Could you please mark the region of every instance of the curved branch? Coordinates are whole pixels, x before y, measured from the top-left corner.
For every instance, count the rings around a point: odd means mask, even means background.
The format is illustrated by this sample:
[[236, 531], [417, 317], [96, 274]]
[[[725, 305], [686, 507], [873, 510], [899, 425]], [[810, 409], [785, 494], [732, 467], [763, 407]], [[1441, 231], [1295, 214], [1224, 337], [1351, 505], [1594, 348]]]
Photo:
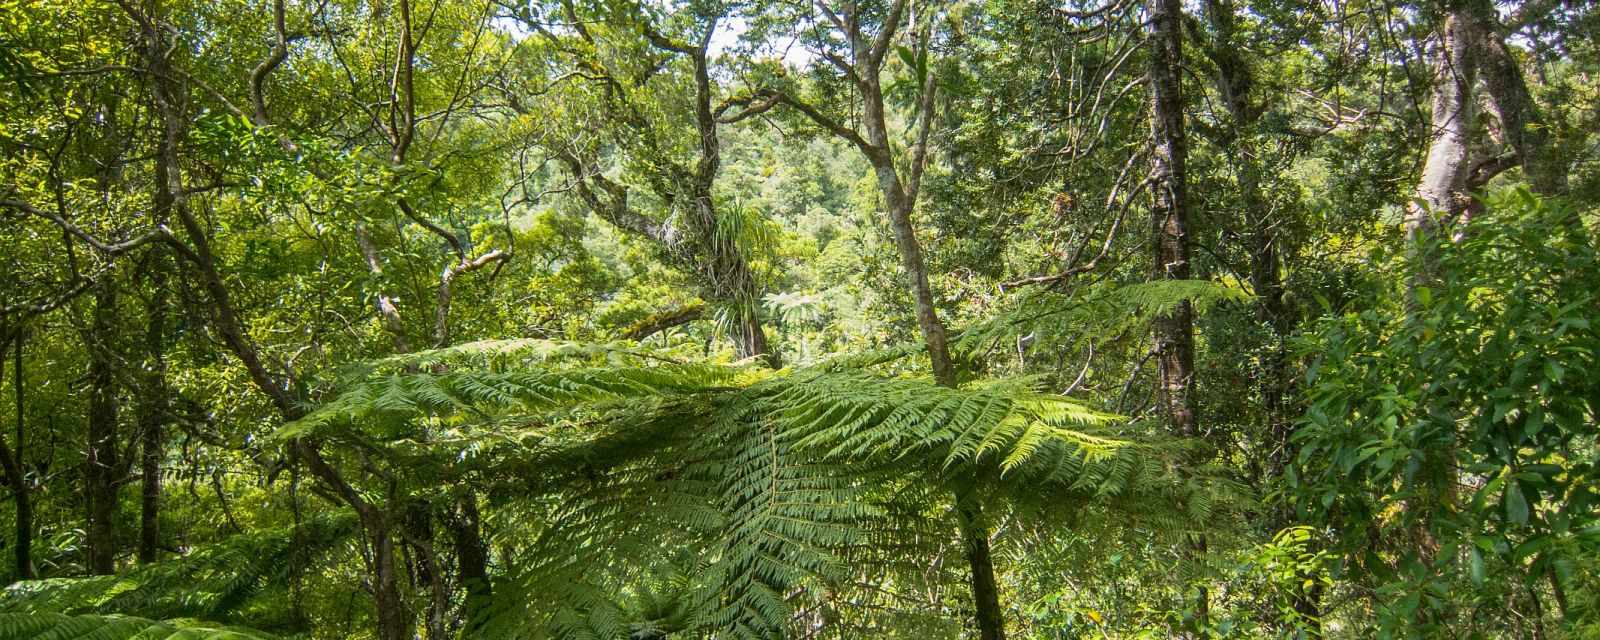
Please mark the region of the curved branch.
[[270, 121], [267, 112], [265, 98], [265, 83], [269, 75], [288, 58], [288, 43], [292, 40], [286, 31], [284, 0], [273, 0], [273, 21], [275, 36], [275, 43], [268, 56], [252, 70], [250, 79], [251, 95], [253, 108], [252, 121], [256, 126], [266, 126]]
[[51, 221], [63, 230], [86, 243], [97, 251], [110, 256], [119, 255], [154, 241], [163, 241], [173, 234], [164, 226], [159, 226], [139, 236], [120, 242], [108, 242], [98, 238], [57, 214], [36, 208], [23, 201], [8, 199], [0, 199], [0, 207], [8, 207], [29, 215], [40, 217]]

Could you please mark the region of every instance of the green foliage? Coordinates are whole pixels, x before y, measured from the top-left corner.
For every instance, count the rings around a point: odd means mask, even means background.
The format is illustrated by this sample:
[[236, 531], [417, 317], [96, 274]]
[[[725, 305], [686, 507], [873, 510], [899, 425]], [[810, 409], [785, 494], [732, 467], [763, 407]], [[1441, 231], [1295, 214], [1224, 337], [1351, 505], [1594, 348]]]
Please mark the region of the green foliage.
[[[300, 526], [241, 534], [167, 561], [146, 565], [120, 575], [49, 579], [19, 582], [7, 587], [0, 602], [0, 614], [24, 613], [103, 614], [137, 615], [152, 618], [199, 618], [209, 620], [233, 620], [248, 618], [248, 605], [257, 599], [282, 597], [293, 573], [302, 572], [327, 556], [330, 550], [344, 546], [355, 529], [355, 517], [337, 512], [309, 519]], [[84, 624], [100, 619], [89, 615]]]
[[[1063, 503], [1114, 508], [1166, 528], [1188, 529], [1211, 518], [1212, 488], [1179, 482], [1170, 472], [1175, 443], [1160, 440], [1072, 400], [1035, 392], [1026, 380], [1001, 381], [959, 389], [942, 388], [923, 378], [896, 378], [831, 363], [815, 368], [778, 372], [682, 363], [643, 351], [534, 342], [490, 342], [390, 359], [324, 406], [278, 434], [395, 443], [396, 426], [431, 421], [450, 426], [422, 449], [449, 460], [468, 450], [487, 457], [483, 473], [533, 492], [515, 500], [541, 512], [537, 538], [519, 558], [520, 586], [498, 590], [487, 628], [523, 626], [544, 618], [558, 635], [614, 637], [640, 621], [626, 618], [622, 601], [642, 570], [695, 575], [677, 586], [692, 605], [692, 627], [746, 637], [766, 637], [787, 628], [793, 608], [786, 594], [804, 586], [837, 582], [878, 562], [888, 571], [903, 561], [872, 548], [924, 548], [939, 536], [929, 525], [947, 519], [950, 492], [976, 493], [995, 506]], [[613, 360], [607, 368], [588, 366], [594, 356]], [[419, 369], [448, 362], [440, 374]], [[525, 478], [523, 469], [538, 469], [539, 478]]]
[[0, 640], [73, 640], [83, 638], [93, 638], [100, 640], [272, 640], [273, 636], [253, 630], [237, 627], [222, 627], [182, 620], [160, 621], [123, 616], [0, 613]]
[[963, 330], [954, 342], [953, 348], [970, 355], [993, 349], [996, 343], [1028, 336], [1042, 348], [1061, 348], [1076, 345], [1091, 337], [1103, 340], [1143, 329], [1151, 319], [1169, 313], [1181, 304], [1189, 304], [1198, 315], [1223, 302], [1248, 300], [1248, 293], [1221, 283], [1199, 280], [1156, 280], [1134, 284], [1120, 285], [1100, 283], [1064, 293], [1049, 289], [1029, 289], [1019, 294], [994, 316]]
[[[1578, 2], [1182, 2], [1188, 281], [1151, 281], [1151, 129], [1147, 6], [1107, 0], [724, 2], [329, 0], [316, 2], [0, 0], [0, 341], [4, 355], [0, 441], [8, 451], [0, 509], [0, 637], [246, 637], [185, 620], [241, 625], [314, 640], [478, 637], [961, 638], [974, 618], [963, 529], [989, 532], [1007, 635], [1032, 640], [1189, 637], [1600, 637], [1596, 451], [1595, 214], [1569, 210], [1600, 199], [1599, 4]], [[1466, 190], [1472, 220], [1458, 239], [1408, 247], [1401, 222], [1432, 139], [1429, 87], [1450, 8], [1498, 9], [1483, 41], [1518, 74], [1480, 67]], [[886, 206], [885, 180], [906, 191], [923, 127], [928, 161], [911, 206], [938, 317], [948, 325], [960, 387], [934, 386]], [[1183, 303], [1196, 310], [1191, 395], [1200, 438], [1173, 440], [1159, 424], [1165, 392], [1150, 321]], [[406, 629], [376, 632], [377, 542], [393, 544], [391, 580]], [[1562, 169], [1564, 205], [1506, 189], [1543, 166]], [[91, 398], [118, 406], [109, 442], [88, 442]], [[788, 368], [775, 370], [738, 356], [753, 326]], [[878, 75], [863, 77], [863, 49], [888, 30]], [[113, 576], [87, 576], [90, 551], [113, 556]], [[99, 284], [118, 294], [106, 322], [94, 322]], [[647, 346], [607, 340], [660, 321]], [[32, 556], [11, 560], [18, 532], [33, 537]], [[1529, 100], [1484, 94], [1525, 83]], [[97, 359], [112, 375], [83, 375]]]
[[[1600, 387], [1595, 377], [1578, 373], [1595, 369], [1600, 337], [1592, 323], [1600, 314], [1594, 283], [1600, 281], [1600, 259], [1571, 210], [1514, 189], [1491, 197], [1487, 214], [1474, 217], [1459, 241], [1437, 240], [1419, 248], [1420, 258], [1398, 264], [1392, 288], [1360, 309], [1325, 319], [1305, 347], [1319, 359], [1311, 371], [1308, 413], [1296, 438], [1301, 444], [1294, 476], [1301, 510], [1331, 525], [1347, 572], [1376, 582], [1387, 596], [1381, 622], [1391, 631], [1438, 623], [1480, 601], [1504, 595], [1483, 586], [1571, 580], [1574, 558], [1594, 553], [1599, 539], [1594, 451]], [[1485, 626], [1512, 622], [1479, 620]]]

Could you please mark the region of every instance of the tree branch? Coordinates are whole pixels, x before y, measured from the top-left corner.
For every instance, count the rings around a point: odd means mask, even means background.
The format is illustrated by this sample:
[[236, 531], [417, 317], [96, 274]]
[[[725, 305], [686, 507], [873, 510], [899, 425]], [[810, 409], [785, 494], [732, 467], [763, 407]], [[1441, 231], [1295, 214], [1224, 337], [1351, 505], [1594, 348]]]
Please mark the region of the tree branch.
[[165, 226], [159, 226], [139, 236], [120, 242], [107, 242], [96, 237], [57, 214], [39, 209], [19, 200], [0, 199], [0, 207], [11, 208], [26, 214], [43, 218], [51, 221], [63, 230], [86, 243], [98, 251], [109, 256], [119, 255], [154, 241], [169, 239], [172, 234]]
[[265, 83], [269, 75], [288, 58], [288, 43], [293, 39], [287, 34], [286, 27], [284, 0], [273, 0], [273, 20], [275, 43], [268, 56], [252, 70], [250, 79], [251, 95], [253, 108], [252, 121], [258, 128], [270, 124], [265, 101]]
[[876, 152], [874, 147], [856, 131], [843, 125], [820, 111], [814, 106], [792, 96], [785, 92], [778, 92], [780, 102], [797, 110], [819, 126], [833, 134], [851, 143], [870, 156]]

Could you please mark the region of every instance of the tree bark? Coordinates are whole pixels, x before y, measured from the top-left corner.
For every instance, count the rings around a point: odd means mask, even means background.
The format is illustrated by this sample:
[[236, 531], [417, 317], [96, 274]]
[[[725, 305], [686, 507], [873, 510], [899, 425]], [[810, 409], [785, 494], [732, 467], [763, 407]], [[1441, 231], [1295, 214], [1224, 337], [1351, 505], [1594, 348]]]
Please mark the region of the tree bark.
[[[956, 388], [958, 381], [948, 345], [946, 326], [939, 317], [923, 253], [912, 218], [920, 190], [921, 177], [927, 158], [927, 143], [934, 107], [934, 86], [932, 71], [924, 80], [916, 114], [922, 127], [913, 146], [906, 178], [895, 166], [893, 149], [888, 133], [880, 76], [884, 58], [904, 18], [906, 0], [894, 0], [880, 30], [870, 41], [860, 33], [857, 16], [840, 19], [830, 11], [829, 15], [851, 48], [853, 63], [847, 71], [861, 98], [862, 114], [860, 120], [864, 135], [831, 119], [817, 109], [790, 96], [780, 94], [767, 103], [781, 102], [795, 108], [822, 128], [857, 147], [872, 166], [913, 299], [918, 327], [926, 346], [934, 378], [942, 386]], [[975, 621], [981, 640], [1005, 640], [1003, 609], [1000, 605], [987, 533], [981, 525], [981, 505], [974, 497], [956, 495], [956, 512], [969, 564], [971, 593], [975, 609]]]
[[381, 279], [383, 272], [381, 259], [365, 225], [358, 222], [355, 228], [354, 235], [369, 272], [375, 278], [378, 289], [374, 297], [374, 307], [386, 332], [390, 334], [395, 353], [406, 353], [411, 351], [411, 346], [398, 310], [392, 300], [383, 290]]
[[1426, 242], [1438, 236], [1442, 222], [1454, 220], [1464, 213], [1470, 201], [1465, 191], [1470, 169], [1470, 152], [1476, 103], [1473, 96], [1475, 77], [1474, 52], [1477, 48], [1474, 28], [1467, 13], [1457, 8], [1447, 14], [1434, 72], [1434, 90], [1431, 120], [1431, 140], [1414, 201], [1408, 209], [1404, 225], [1409, 239], [1414, 242]]
[[[1182, 15], [1179, 0], [1149, 0], [1150, 25], [1150, 61], [1152, 148], [1152, 225], [1154, 261], [1151, 277], [1155, 280], [1177, 280], [1190, 278], [1186, 170], [1187, 146], [1180, 77], [1182, 64]], [[1153, 321], [1160, 396], [1165, 416], [1174, 432], [1183, 436], [1196, 436], [1198, 431], [1192, 396], [1193, 374], [1193, 323], [1191, 305], [1186, 300], [1172, 312]]]
[[467, 492], [458, 497], [456, 514], [450, 526], [457, 560], [457, 573], [462, 587], [465, 591], [461, 618], [463, 622], [462, 637], [475, 637], [480, 628], [492, 594], [492, 582], [488, 572], [488, 561], [487, 546], [482, 538], [481, 521], [475, 493]]
[[1533, 191], [1545, 196], [1557, 196], [1566, 194], [1568, 181], [1565, 163], [1552, 147], [1548, 128], [1536, 103], [1531, 96], [1524, 74], [1500, 35], [1499, 24], [1493, 4], [1485, 0], [1473, 0], [1462, 18], [1472, 21], [1473, 43], [1477, 45], [1477, 70], [1482, 79], [1485, 101], [1499, 123], [1504, 142], [1511, 147]]
[[[32, 492], [26, 481], [24, 451], [24, 400], [23, 353], [24, 331], [19, 325], [13, 336], [13, 377], [14, 389], [16, 449], [12, 450], [0, 433], [0, 471], [4, 472], [6, 482], [12, 493], [15, 501], [15, 542], [13, 548], [17, 578], [24, 580], [36, 579], [37, 575], [31, 559], [32, 525]], [[4, 357], [0, 357], [0, 374], [3, 374]]]
[[118, 406], [113, 354], [117, 312], [117, 290], [114, 280], [107, 278], [97, 283], [92, 325], [84, 339], [90, 362], [87, 376], [90, 386], [87, 433], [88, 437], [84, 480], [88, 522], [86, 537], [87, 549], [87, 568], [91, 574], [102, 575], [115, 573], [116, 544], [114, 519], [119, 495], [121, 468], [117, 453], [117, 434]]
[[[1267, 478], [1280, 479], [1293, 456], [1291, 441], [1293, 426], [1288, 402], [1293, 386], [1287, 344], [1296, 323], [1287, 307], [1278, 254], [1275, 222], [1270, 214], [1270, 205], [1260, 186], [1264, 171], [1253, 135], [1262, 111], [1249, 100], [1255, 77], [1237, 41], [1237, 15], [1231, 0], [1207, 0], [1203, 8], [1213, 30], [1212, 57], [1217, 69], [1216, 87], [1230, 120], [1222, 135], [1225, 150], [1234, 166], [1245, 217], [1251, 257], [1249, 279], [1259, 302], [1259, 317], [1271, 329], [1273, 343], [1265, 357], [1260, 383], [1267, 436], [1271, 445]], [[1311, 637], [1321, 637], [1320, 589], [1296, 589], [1292, 597], [1294, 609], [1309, 623]], [[1292, 514], [1283, 514], [1275, 528], [1290, 520]]]
[[[1186, 167], [1187, 141], [1181, 78], [1183, 65], [1182, 38], [1183, 13], [1179, 0], [1148, 0], [1151, 102], [1152, 152], [1152, 239], [1154, 258], [1151, 280], [1180, 280], [1190, 278], [1190, 250], [1188, 242], [1188, 211]], [[1186, 437], [1200, 436], [1193, 398], [1194, 375], [1193, 311], [1187, 299], [1171, 312], [1152, 321], [1158, 372], [1159, 395], [1164, 415], [1174, 433]], [[1193, 631], [1202, 636], [1209, 619], [1209, 593], [1203, 585], [1199, 588]], [[1204, 535], [1191, 539], [1191, 554], [1203, 554], [1207, 545]]]
[[1268, 354], [1260, 384], [1267, 428], [1273, 447], [1269, 463], [1271, 476], [1280, 476], [1290, 457], [1291, 414], [1286, 404], [1292, 382], [1288, 364], [1288, 342], [1294, 323], [1286, 305], [1277, 242], [1276, 222], [1271, 216], [1270, 205], [1261, 188], [1263, 170], [1253, 132], [1259, 120], [1261, 110], [1250, 104], [1249, 93], [1255, 79], [1236, 42], [1235, 9], [1229, 0], [1207, 0], [1206, 11], [1215, 32], [1214, 57], [1218, 68], [1217, 87], [1230, 119], [1226, 151], [1234, 164], [1248, 231], [1250, 262], [1249, 280], [1259, 303], [1259, 315], [1271, 331], [1276, 342]]
[[1005, 636], [1003, 614], [999, 604], [998, 589], [993, 569], [993, 562], [987, 530], [979, 525], [978, 520], [981, 516], [975, 503], [958, 498], [958, 512], [969, 565], [972, 569], [969, 574], [970, 588], [974, 601], [977, 605], [975, 613], [980, 640], [1003, 640]]
[[[143, 13], [125, 3], [123, 8], [141, 28], [144, 48], [142, 52], [149, 74], [153, 100], [162, 128], [156, 162], [167, 167], [165, 184], [156, 186], [172, 196], [169, 214], [175, 216], [189, 241], [185, 244], [169, 233], [164, 239], [193, 268], [196, 278], [210, 300], [210, 322], [226, 348], [240, 360], [254, 386], [269, 398], [284, 420], [296, 420], [305, 414], [289, 387], [289, 375], [275, 376], [262, 360], [259, 349], [233, 307], [229, 290], [220, 273], [207, 229], [187, 206], [183, 188], [179, 146], [187, 128], [187, 91], [169, 70], [167, 31], [155, 15]], [[395, 572], [394, 545], [388, 520], [380, 509], [369, 503], [323, 458], [315, 442], [297, 440], [290, 443], [290, 450], [358, 514], [372, 551], [372, 587], [379, 640], [408, 640], [411, 621]]]
[[361, 517], [373, 555], [373, 593], [377, 626], [375, 635], [382, 640], [408, 640], [411, 636], [411, 615], [402, 597], [395, 564], [395, 545], [386, 519], [382, 515], [368, 512]]
[[165, 379], [167, 365], [165, 357], [167, 326], [169, 307], [166, 285], [166, 256], [159, 253], [149, 271], [153, 295], [147, 313], [147, 323], [144, 386], [139, 418], [141, 441], [141, 488], [142, 492], [140, 541], [138, 559], [142, 565], [158, 560], [160, 545], [159, 516], [162, 487], [161, 464], [164, 458], [165, 430], [169, 413], [168, 390]]
[[[691, 164], [662, 155], [654, 129], [623, 91], [608, 92], [607, 97], [626, 129], [619, 146], [647, 148], [652, 172], [646, 176], [652, 190], [670, 207], [684, 212], [674, 223], [659, 222], [632, 209], [628, 202], [628, 188], [605, 177], [593, 161], [569, 150], [555, 152], [573, 175], [576, 194], [598, 216], [623, 231], [658, 244], [669, 263], [696, 276], [702, 299], [725, 306], [730, 314], [730, 335], [739, 358], [761, 357], [772, 368], [782, 367], [781, 357], [771, 346], [760, 316], [762, 285], [738, 239], [727, 232], [725, 221], [730, 212], [718, 206], [713, 189], [721, 167], [719, 112], [712, 108], [713, 90], [709, 69], [709, 47], [720, 17], [706, 21], [698, 42], [679, 41], [660, 32], [645, 19], [637, 26], [654, 49], [687, 56], [693, 66], [695, 126], [698, 140], [697, 152]], [[593, 72], [605, 72], [605, 64], [594, 60], [579, 61]]]

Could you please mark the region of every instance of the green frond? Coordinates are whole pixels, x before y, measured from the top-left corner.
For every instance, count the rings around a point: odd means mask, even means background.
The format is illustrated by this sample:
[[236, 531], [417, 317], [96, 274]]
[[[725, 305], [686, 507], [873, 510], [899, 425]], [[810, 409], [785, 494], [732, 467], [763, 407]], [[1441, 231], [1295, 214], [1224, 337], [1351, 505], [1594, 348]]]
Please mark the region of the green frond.
[[1082, 336], [1114, 336], [1133, 330], [1142, 330], [1151, 318], [1169, 313], [1186, 302], [1199, 314], [1223, 302], [1244, 300], [1250, 297], [1245, 291], [1218, 282], [1199, 280], [1153, 280], [1127, 285], [1099, 284], [1068, 293], [1044, 289], [1030, 289], [1014, 296], [1002, 311], [994, 317], [966, 328], [952, 338], [952, 350], [972, 357], [985, 352], [998, 342], [1031, 335], [1037, 345], [1069, 343]]
[[0, 613], [125, 614], [159, 619], [178, 618], [228, 619], [249, 601], [270, 588], [286, 584], [293, 567], [305, 565], [345, 541], [355, 531], [356, 521], [352, 514], [337, 512], [308, 519], [298, 531], [291, 527], [239, 535], [173, 559], [146, 565], [120, 575], [21, 581], [6, 588], [0, 601]]
[[[753, 370], [737, 367], [652, 360], [635, 352], [606, 350], [599, 352], [623, 361], [612, 366], [592, 366], [586, 358], [576, 362], [560, 362], [548, 357], [512, 368], [503, 363], [493, 368], [456, 368], [442, 372], [420, 371], [382, 373], [383, 366], [367, 378], [348, 384], [336, 398], [274, 432], [274, 438], [281, 440], [318, 435], [337, 427], [425, 417], [481, 420], [514, 412], [525, 414], [621, 400], [703, 392], [736, 383], [742, 377], [760, 375]], [[578, 348], [562, 353], [592, 355]], [[489, 350], [501, 354], [498, 346]], [[415, 362], [440, 362], [426, 359]]]
[[81, 639], [110, 640], [272, 640], [272, 635], [240, 627], [213, 626], [191, 620], [175, 620], [161, 621], [116, 615], [70, 615], [50, 613], [0, 613], [0, 640], [77, 640]]
[[695, 575], [670, 589], [693, 617], [679, 622], [683, 629], [733, 638], [783, 638], [804, 595], [867, 571], [912, 575], [904, 557], [926, 557], [948, 547], [952, 495], [971, 492], [997, 504], [1066, 504], [1153, 514], [1162, 524], [1185, 530], [1212, 513], [1210, 501], [1197, 501], [1172, 471], [1180, 443], [1147, 435], [1120, 417], [1038, 389], [1036, 379], [1007, 379], [951, 389], [924, 378], [887, 376], [837, 361], [805, 369], [777, 371], [656, 361], [597, 368], [584, 357], [496, 368], [377, 372], [279, 435], [348, 428], [368, 435], [426, 419], [445, 427], [425, 442], [390, 438], [387, 445], [457, 459], [470, 447], [480, 459], [479, 471], [515, 496], [521, 521], [537, 523], [519, 533], [517, 577], [497, 587], [482, 628], [565, 637], [623, 637], [651, 622], [638, 612], [639, 584], [659, 584], [658, 575]]

